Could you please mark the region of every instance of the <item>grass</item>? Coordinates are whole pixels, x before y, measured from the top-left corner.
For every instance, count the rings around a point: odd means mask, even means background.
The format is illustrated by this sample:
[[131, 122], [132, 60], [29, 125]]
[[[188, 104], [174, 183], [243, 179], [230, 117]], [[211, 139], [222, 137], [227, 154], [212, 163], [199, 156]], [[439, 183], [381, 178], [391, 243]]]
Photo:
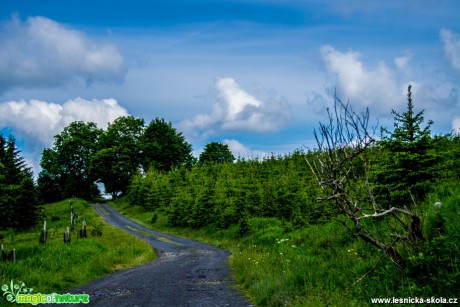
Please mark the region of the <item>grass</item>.
[[[128, 206], [123, 200], [110, 203], [115, 209], [146, 227], [171, 234], [196, 240], [226, 249], [232, 253], [229, 262], [238, 287], [257, 306], [371, 306], [371, 298], [400, 297], [455, 297], [458, 292], [458, 285], [460, 281], [460, 247], [458, 243], [460, 236], [460, 227], [458, 221], [460, 217], [460, 187], [454, 183], [442, 185], [435, 189], [419, 207], [426, 237], [430, 239], [430, 233], [442, 222], [443, 233], [434, 240], [423, 243], [422, 248], [423, 252], [413, 255], [405, 255], [408, 261], [406, 269], [398, 269], [385, 257], [367, 278], [350, 288], [352, 284], [370, 270], [380, 256], [380, 252], [353, 236], [340, 224], [334, 221], [324, 224], [308, 225], [299, 229], [292, 230], [286, 223], [274, 218], [253, 217], [248, 220], [249, 233], [241, 238], [239, 225], [234, 225], [224, 230], [219, 230], [209, 226], [198, 229], [167, 226], [167, 216], [158, 209], [156, 213], [158, 219], [151, 224], [153, 214], [138, 206]], [[432, 207], [436, 201], [442, 201], [443, 205], [440, 212], [435, 212]]]
[[368, 251], [362, 243], [352, 238], [340, 224], [334, 222], [324, 225], [313, 225], [293, 231], [287, 231], [282, 222], [274, 218], [249, 218], [250, 234], [241, 239], [238, 225], [234, 225], [225, 230], [218, 230], [208, 227], [199, 229], [172, 227], [167, 227], [167, 217], [157, 211], [158, 219], [154, 224], [150, 222], [153, 214], [138, 207], [127, 206], [122, 200], [110, 203], [116, 210], [146, 227], [167, 233], [196, 240], [229, 250], [232, 254], [229, 261], [238, 288], [257, 306], [361, 306], [370, 304], [358, 299], [357, 292], [367, 291], [360, 286], [349, 293], [344, 293], [345, 289], [361, 276], [373, 265], [374, 253]]
[[[87, 223], [88, 238], [77, 238], [77, 231], [71, 232], [71, 243], [66, 246], [63, 242], [63, 234], [66, 228], [70, 223], [70, 215], [69, 202], [67, 201], [46, 205], [43, 211], [43, 219], [47, 221], [48, 236], [46, 246], [39, 244], [39, 237], [43, 225], [38, 225], [33, 230], [19, 232], [10, 230], [2, 232], [3, 239], [1, 243], [8, 249], [16, 248], [16, 263], [9, 261], [0, 263], [0, 284], [9, 284], [10, 280], [23, 281], [27, 286], [35, 289], [33, 293], [50, 293], [62, 291], [70, 287], [84, 284], [92, 280], [116, 271], [139, 265], [153, 260], [156, 256], [151, 247], [145, 242], [117, 228], [108, 225], [94, 210], [88, 202], [79, 199], [73, 201], [73, 208], [80, 215], [75, 229], [80, 229], [83, 218]], [[92, 236], [91, 234], [94, 229], [102, 230], [102, 236]]]

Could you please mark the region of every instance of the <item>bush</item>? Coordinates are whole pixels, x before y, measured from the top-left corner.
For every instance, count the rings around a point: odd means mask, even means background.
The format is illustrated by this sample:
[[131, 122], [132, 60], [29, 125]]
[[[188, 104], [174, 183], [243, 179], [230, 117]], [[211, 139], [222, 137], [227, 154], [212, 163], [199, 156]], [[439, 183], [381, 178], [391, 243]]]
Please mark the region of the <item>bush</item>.
[[156, 214], [155, 212], [152, 216], [151, 220], [150, 221], [152, 224], [156, 222], [158, 218], [157, 212]]
[[101, 224], [100, 224], [96, 226], [91, 230], [91, 236], [102, 236], [103, 233], [102, 230], [103, 225]]

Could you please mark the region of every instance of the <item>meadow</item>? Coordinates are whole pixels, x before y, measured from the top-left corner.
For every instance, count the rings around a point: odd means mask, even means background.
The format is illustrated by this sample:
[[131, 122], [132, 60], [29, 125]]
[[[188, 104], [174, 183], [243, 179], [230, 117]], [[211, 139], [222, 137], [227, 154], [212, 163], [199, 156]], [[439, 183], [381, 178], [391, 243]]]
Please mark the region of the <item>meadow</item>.
[[[23, 282], [28, 287], [34, 289], [32, 293], [58, 293], [71, 287], [80, 285], [113, 272], [142, 264], [155, 259], [156, 255], [150, 246], [145, 242], [117, 228], [110, 226], [94, 211], [89, 202], [79, 199], [73, 199], [45, 205], [41, 214], [44, 221], [47, 221], [47, 227], [48, 233], [46, 245], [39, 244], [40, 232], [44, 224], [39, 224], [33, 229], [21, 231], [6, 230], [0, 233], [2, 237], [1, 242], [9, 252], [15, 247], [16, 253], [16, 261], [0, 261], [0, 284], [10, 284], [11, 279], [16, 283]], [[70, 224], [70, 210], [69, 201], [72, 201], [73, 208], [79, 215], [74, 232], [71, 232], [71, 244], [64, 244], [63, 239], [64, 231]], [[77, 238], [77, 233], [81, 226], [83, 219], [87, 221], [87, 238]], [[0, 303], [5, 299], [1, 296]]]

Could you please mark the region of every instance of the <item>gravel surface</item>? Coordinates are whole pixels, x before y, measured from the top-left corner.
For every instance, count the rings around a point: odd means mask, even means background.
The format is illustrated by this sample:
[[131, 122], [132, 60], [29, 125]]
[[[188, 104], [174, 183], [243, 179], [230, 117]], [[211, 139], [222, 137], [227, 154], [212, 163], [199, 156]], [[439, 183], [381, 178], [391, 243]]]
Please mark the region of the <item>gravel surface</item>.
[[66, 293], [81, 294], [85, 293], [90, 295], [90, 306], [187, 306], [251, 306], [250, 302], [234, 289], [228, 266], [228, 260], [229, 252], [204, 244], [194, 241], [176, 237], [151, 230], [139, 225], [119, 214], [106, 204], [93, 204], [94, 209], [109, 223], [147, 241], [157, 252], [158, 258], [153, 262], [130, 269], [117, 272], [100, 279], [91, 282], [86, 285], [69, 289]]

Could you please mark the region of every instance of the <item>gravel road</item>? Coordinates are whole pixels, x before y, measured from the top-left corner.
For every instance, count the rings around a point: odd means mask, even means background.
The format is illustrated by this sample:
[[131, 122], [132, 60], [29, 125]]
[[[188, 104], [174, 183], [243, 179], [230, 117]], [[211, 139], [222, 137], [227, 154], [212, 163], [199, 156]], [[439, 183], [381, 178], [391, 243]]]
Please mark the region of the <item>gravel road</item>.
[[165, 234], [145, 228], [119, 214], [106, 204], [93, 204], [94, 209], [109, 223], [147, 241], [158, 253], [158, 258], [153, 262], [133, 268], [117, 272], [100, 279], [91, 282], [86, 285], [70, 289], [67, 293], [80, 294], [86, 293], [90, 295], [90, 306], [128, 306], [132, 307], [141, 306], [251, 306], [250, 302], [234, 289], [227, 263], [229, 252], [201, 243]]

